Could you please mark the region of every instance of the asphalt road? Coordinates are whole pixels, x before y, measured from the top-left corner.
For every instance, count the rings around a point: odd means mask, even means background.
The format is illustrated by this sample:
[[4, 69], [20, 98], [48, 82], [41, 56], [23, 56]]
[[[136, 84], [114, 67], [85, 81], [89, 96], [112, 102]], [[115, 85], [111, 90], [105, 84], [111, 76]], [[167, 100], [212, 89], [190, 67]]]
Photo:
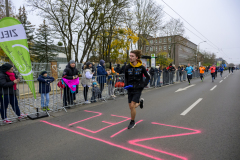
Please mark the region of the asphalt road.
[[51, 160], [55, 159], [64, 160], [136, 160], [159, 159], [175, 160], [179, 159], [186, 160], [240, 160], [240, 129], [239, 125], [240, 119], [240, 71], [236, 71], [230, 75], [226, 70], [221, 78], [219, 74], [213, 84], [209, 75], [201, 83], [200, 79], [193, 79], [191, 87], [185, 82], [155, 89], [144, 90], [142, 96], [145, 100], [143, 109], [137, 108], [136, 122], [138, 122], [137, 126], [131, 130], [126, 129], [129, 123], [130, 112], [127, 102], [127, 96], [118, 97], [116, 100], [110, 100], [106, 102], [85, 105], [68, 110], [68, 113], [63, 112], [55, 113], [52, 117], [32, 121], [28, 120], [23, 122], [0, 127], [0, 160], [14, 160], [18, 159], [31, 160]]

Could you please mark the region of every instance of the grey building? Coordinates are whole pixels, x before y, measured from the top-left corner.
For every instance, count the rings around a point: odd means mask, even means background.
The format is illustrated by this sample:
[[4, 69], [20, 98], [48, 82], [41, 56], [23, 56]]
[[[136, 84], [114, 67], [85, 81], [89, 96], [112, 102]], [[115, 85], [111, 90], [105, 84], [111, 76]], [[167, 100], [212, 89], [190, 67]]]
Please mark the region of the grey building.
[[185, 38], [181, 36], [177, 35], [173, 36], [157, 37], [155, 38], [151, 36], [150, 35], [147, 39], [149, 43], [149, 44], [143, 46], [142, 51], [144, 55], [149, 55], [155, 53], [156, 55], [162, 52], [167, 52], [169, 57], [173, 59], [173, 64], [177, 65], [175, 66], [183, 65], [187, 65], [187, 63], [195, 64], [196, 60], [196, 57], [197, 45]]

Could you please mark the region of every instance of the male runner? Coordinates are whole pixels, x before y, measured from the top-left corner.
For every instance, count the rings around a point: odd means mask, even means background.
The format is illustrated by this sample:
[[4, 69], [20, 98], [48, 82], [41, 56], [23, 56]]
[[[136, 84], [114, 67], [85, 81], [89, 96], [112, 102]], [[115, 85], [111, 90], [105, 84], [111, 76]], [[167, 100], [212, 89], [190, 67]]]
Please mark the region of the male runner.
[[212, 82], [214, 82], [215, 76], [215, 72], [216, 68], [214, 64], [210, 67], [209, 71], [210, 69], [212, 77]]
[[[140, 99], [142, 90], [147, 86], [150, 79], [150, 78], [145, 68], [142, 64], [142, 62], [140, 59], [141, 55], [141, 51], [139, 50], [134, 50], [130, 52], [130, 64], [127, 65], [125, 69], [125, 89], [128, 89], [128, 99], [129, 107], [131, 111], [131, 121], [128, 127], [128, 129], [131, 129], [135, 127], [136, 123], [135, 124], [136, 109], [139, 105], [142, 110], [143, 106], [143, 102], [144, 100], [142, 97], [140, 101]], [[146, 78], [144, 82], [143, 78], [143, 74], [144, 74]]]
[[204, 77], [203, 78], [204, 75], [205, 67], [203, 67], [202, 64], [199, 68], [200, 77], [203, 83]]
[[190, 86], [190, 83], [191, 85], [190, 81], [192, 78], [192, 73], [194, 70], [192, 66], [191, 67], [189, 62], [188, 64], [188, 67], [186, 67], [185, 71], [187, 71], [187, 78]]
[[220, 68], [219, 67], [221, 78], [224, 70], [224, 69], [222, 65]]

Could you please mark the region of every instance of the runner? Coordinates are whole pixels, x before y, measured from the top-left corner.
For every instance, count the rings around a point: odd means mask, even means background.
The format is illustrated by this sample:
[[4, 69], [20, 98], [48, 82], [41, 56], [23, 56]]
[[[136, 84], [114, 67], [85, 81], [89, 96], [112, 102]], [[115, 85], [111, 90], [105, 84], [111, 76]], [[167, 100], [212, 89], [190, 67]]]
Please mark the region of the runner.
[[200, 77], [203, 83], [204, 77], [203, 78], [204, 75], [204, 71], [206, 70], [204, 66], [203, 68], [202, 64], [199, 69]]
[[[136, 109], [139, 105], [142, 110], [143, 106], [143, 102], [144, 100], [142, 97], [141, 100], [140, 100], [142, 90], [147, 86], [150, 79], [150, 78], [144, 66], [142, 66], [142, 62], [143, 61], [139, 60], [141, 56], [141, 51], [139, 50], [135, 50], [130, 52], [130, 64], [127, 65], [125, 69], [125, 85], [124, 89], [127, 89], [128, 91], [128, 99], [129, 107], [131, 111], [131, 121], [128, 127], [128, 129], [131, 129], [135, 127], [136, 125], [135, 121], [136, 111], [135, 107]], [[145, 75], [146, 79], [147, 80], [143, 81], [143, 74]]]
[[212, 82], [214, 82], [215, 76], [215, 72], [216, 68], [214, 64], [210, 67], [209, 71], [210, 69], [212, 77]]
[[224, 68], [222, 66], [220, 68], [219, 67], [221, 78], [224, 70]]
[[190, 86], [190, 83], [191, 85], [190, 81], [192, 78], [192, 73], [194, 70], [192, 66], [191, 67], [189, 62], [188, 64], [188, 67], [186, 67], [185, 71], [187, 71], [187, 78]]
[[215, 66], [215, 77], [214, 80], [217, 76], [218, 68], [219, 67]]

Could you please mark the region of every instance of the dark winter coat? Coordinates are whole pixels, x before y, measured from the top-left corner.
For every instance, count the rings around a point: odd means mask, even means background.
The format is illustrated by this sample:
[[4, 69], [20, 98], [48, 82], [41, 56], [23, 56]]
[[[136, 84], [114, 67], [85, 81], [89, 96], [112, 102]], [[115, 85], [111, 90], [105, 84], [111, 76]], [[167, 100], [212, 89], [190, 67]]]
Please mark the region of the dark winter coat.
[[78, 71], [79, 72], [76, 67], [72, 68], [70, 65], [70, 63], [68, 63], [68, 64], [64, 70], [63, 75], [64, 78], [69, 79], [73, 79], [73, 76], [78, 75]]
[[124, 64], [121, 69], [120, 74], [124, 74], [125, 72], [125, 71], [127, 64], [125, 61]]
[[173, 72], [174, 71], [176, 70], [175, 67], [174, 67], [171, 65], [170, 65], [168, 70]]
[[158, 76], [161, 76], [161, 72], [163, 72], [159, 69], [161, 68], [155, 68], [155, 74], [156, 72]]
[[[128, 89], [128, 92], [140, 92], [147, 86], [150, 79], [150, 77], [147, 72], [145, 67], [143, 65], [142, 67], [142, 63], [139, 59], [137, 66], [134, 67], [130, 64], [126, 66], [125, 73], [125, 86], [132, 85], [133, 87]], [[143, 81], [143, 74], [145, 75], [146, 79], [147, 80]]]
[[[15, 94], [13, 86], [14, 84], [14, 82], [10, 80], [9, 76], [4, 72], [0, 70], [0, 92], [1, 96], [3, 94]], [[15, 74], [15, 78], [18, 79], [17, 75], [16, 77], [16, 72]]]
[[99, 64], [97, 67], [97, 77], [98, 75], [97, 79], [98, 83], [102, 84], [100, 83], [106, 83], [106, 76], [108, 75], [107, 72], [106, 72], [104, 67]]
[[150, 71], [149, 72], [151, 76], [153, 76], [155, 72], [155, 69], [151, 67]]
[[114, 71], [120, 74], [121, 70], [120, 64], [117, 64], [117, 67], [113, 70], [116, 70]]
[[179, 65], [178, 70], [180, 75], [184, 74], [183, 73], [183, 67], [180, 67]]
[[96, 69], [95, 65], [92, 65], [92, 73], [94, 73], [93, 76], [96, 76], [97, 75], [96, 70]]
[[39, 81], [39, 91], [40, 95], [42, 93], [49, 93], [51, 91], [51, 87], [50, 83], [54, 81], [54, 78], [49, 76], [45, 77], [41, 75], [40, 74], [37, 80]]

